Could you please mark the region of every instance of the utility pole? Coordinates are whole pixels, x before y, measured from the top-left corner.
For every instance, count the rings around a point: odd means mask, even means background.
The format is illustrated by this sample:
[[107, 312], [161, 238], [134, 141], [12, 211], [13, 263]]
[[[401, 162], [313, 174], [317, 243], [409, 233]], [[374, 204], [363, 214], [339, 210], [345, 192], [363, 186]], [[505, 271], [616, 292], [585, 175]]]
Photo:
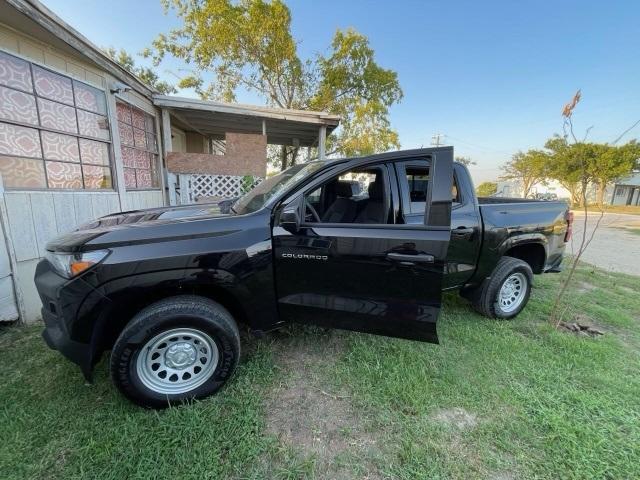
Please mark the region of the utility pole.
[[431, 144], [433, 146], [439, 147], [442, 143], [443, 139], [445, 136], [446, 135], [439, 133], [435, 133], [437, 134], [432, 135]]

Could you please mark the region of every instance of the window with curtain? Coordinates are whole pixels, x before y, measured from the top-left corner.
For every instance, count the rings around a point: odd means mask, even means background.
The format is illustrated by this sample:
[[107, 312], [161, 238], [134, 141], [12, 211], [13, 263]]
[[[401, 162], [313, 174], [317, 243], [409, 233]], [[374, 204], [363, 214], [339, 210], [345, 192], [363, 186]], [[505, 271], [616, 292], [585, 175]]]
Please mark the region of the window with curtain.
[[5, 188], [12, 189], [89, 189], [93, 190], [112, 189], [111, 135], [108, 121], [105, 92], [89, 85], [4, 52], [0, 50], [0, 168]]
[[124, 180], [126, 189], [150, 189], [159, 188], [157, 139], [155, 125], [155, 117], [119, 99], [116, 104], [118, 122], [118, 126], [124, 170]]

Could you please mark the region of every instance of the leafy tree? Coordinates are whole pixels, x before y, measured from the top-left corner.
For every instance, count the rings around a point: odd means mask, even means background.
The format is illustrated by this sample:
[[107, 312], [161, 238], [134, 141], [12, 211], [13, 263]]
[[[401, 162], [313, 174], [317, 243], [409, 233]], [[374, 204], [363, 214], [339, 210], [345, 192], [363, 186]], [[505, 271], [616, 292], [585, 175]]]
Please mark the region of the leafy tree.
[[581, 179], [583, 175], [582, 166], [582, 161], [578, 151], [575, 146], [568, 143], [565, 137], [556, 135], [545, 143], [545, 147], [549, 152], [549, 159], [546, 170], [549, 177], [558, 181], [569, 192], [572, 205], [579, 205], [582, 194], [581, 189]]
[[[342, 116], [341, 127], [328, 140], [328, 152], [346, 155], [367, 154], [399, 147], [398, 134], [389, 126], [389, 107], [400, 101], [403, 94], [395, 72], [381, 67], [376, 62], [367, 37], [352, 29], [336, 31], [327, 53], [303, 60], [297, 53], [297, 42], [291, 34], [291, 12], [282, 0], [161, 0], [166, 10], [173, 9], [182, 21], [181, 26], [157, 37], [145, 55], [152, 56], [156, 66], [168, 54], [195, 66], [195, 72], [182, 79], [178, 86], [193, 89], [203, 98], [234, 101], [239, 88], [259, 94], [268, 105], [284, 108], [321, 110]], [[282, 146], [279, 162], [282, 169], [295, 164], [299, 148]]]
[[466, 166], [475, 165], [478, 163], [474, 161], [469, 157], [459, 156], [457, 156], [456, 158], [455, 156], [455, 161], [460, 163]]
[[600, 206], [604, 201], [604, 195], [607, 185], [614, 181], [631, 173], [637, 165], [640, 158], [640, 146], [635, 140], [621, 146], [602, 145], [598, 156], [587, 167], [593, 180], [597, 187], [597, 201]]
[[522, 188], [522, 194], [524, 198], [528, 197], [531, 192], [531, 188], [537, 183], [544, 181], [547, 175], [548, 157], [546, 152], [538, 150], [530, 150], [526, 152], [518, 152], [512, 156], [512, 159], [503, 166], [504, 174], [502, 178], [519, 182]]
[[476, 191], [477, 195], [483, 197], [487, 197], [493, 195], [497, 192], [497, 182], [490, 182], [486, 181], [488, 182], [483, 182], [477, 186]]
[[136, 66], [133, 57], [123, 49], [117, 50], [112, 47], [103, 50], [111, 59], [115, 61], [121, 66], [139, 78], [142, 82], [164, 94], [177, 93], [177, 89], [171, 84], [165, 81], [159, 79], [158, 75], [151, 68], [139, 66]]

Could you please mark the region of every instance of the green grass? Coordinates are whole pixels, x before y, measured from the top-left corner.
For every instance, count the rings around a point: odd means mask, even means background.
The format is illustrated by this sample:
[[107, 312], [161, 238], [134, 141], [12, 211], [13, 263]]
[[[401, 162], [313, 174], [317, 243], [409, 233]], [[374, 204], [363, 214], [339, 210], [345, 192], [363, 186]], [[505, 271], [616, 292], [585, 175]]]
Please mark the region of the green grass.
[[[345, 438], [372, 435], [377, 447], [372, 455], [362, 455], [348, 445], [334, 457], [342, 478], [360, 478], [373, 469], [380, 478], [640, 478], [640, 296], [637, 292], [638, 278], [608, 273], [583, 265], [577, 270], [576, 290], [570, 293], [568, 316], [579, 315], [607, 331], [604, 337], [591, 338], [554, 330], [545, 321], [561, 275], [537, 276], [531, 302], [515, 321], [501, 322], [480, 318], [456, 295], [447, 295], [439, 324], [440, 346], [360, 334], [298, 327], [262, 340], [247, 339], [244, 358], [231, 384], [212, 399], [160, 412], [141, 410], [120, 397], [110, 383], [105, 361], [98, 365], [95, 385], [84, 385], [76, 368], [45, 347], [39, 336], [40, 327], [4, 328], [0, 331], [0, 397], [3, 446], [0, 450], [0, 478], [294, 478], [335, 478], [337, 470], [328, 471], [317, 455], [270, 433], [268, 408], [274, 408], [272, 398], [287, 381], [297, 362], [281, 363], [282, 355], [314, 353], [312, 367], [300, 376], [326, 393], [340, 392], [359, 420], [344, 430]], [[461, 428], [438, 415], [455, 409], [465, 412], [474, 422]], [[337, 338], [341, 341], [335, 355], [322, 355]]]

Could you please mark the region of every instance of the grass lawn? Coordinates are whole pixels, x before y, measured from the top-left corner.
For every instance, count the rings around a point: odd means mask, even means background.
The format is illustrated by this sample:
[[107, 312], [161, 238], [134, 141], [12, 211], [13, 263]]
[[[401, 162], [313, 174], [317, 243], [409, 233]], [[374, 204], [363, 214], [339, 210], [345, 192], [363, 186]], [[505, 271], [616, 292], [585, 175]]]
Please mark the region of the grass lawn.
[[243, 359], [232, 383], [214, 398], [160, 412], [142, 410], [126, 402], [109, 383], [106, 361], [98, 365], [95, 385], [84, 385], [78, 370], [42, 343], [38, 327], [0, 329], [0, 397], [3, 446], [0, 450], [0, 478], [114, 478], [200, 478], [487, 478], [504, 480], [526, 478], [640, 478], [640, 300], [637, 277], [611, 274], [582, 265], [578, 272], [569, 312], [607, 331], [603, 337], [594, 338], [553, 330], [545, 321], [560, 275], [538, 276], [530, 304], [516, 320], [503, 322], [480, 318], [456, 295], [448, 295], [439, 326], [440, 346], [353, 333], [294, 327], [260, 340], [245, 338]]

